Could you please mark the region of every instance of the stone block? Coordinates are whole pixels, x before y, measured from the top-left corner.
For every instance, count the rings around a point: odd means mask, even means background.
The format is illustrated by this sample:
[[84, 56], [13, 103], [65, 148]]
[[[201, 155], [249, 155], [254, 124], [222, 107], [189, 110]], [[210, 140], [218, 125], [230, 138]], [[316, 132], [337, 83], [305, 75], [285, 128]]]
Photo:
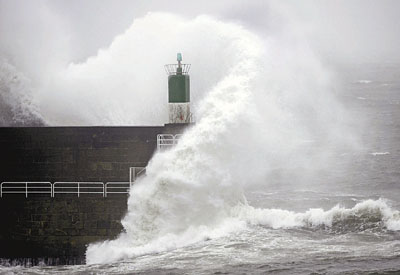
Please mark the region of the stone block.
[[97, 221], [97, 228], [100, 229], [109, 229], [110, 227], [110, 223], [111, 225], [110, 221], [106, 220], [101, 220]]

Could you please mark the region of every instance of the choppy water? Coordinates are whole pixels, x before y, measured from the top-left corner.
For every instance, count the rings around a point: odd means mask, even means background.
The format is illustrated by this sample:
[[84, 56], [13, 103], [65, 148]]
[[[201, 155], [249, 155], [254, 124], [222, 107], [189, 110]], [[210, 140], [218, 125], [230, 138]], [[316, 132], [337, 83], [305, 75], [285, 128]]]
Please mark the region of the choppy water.
[[279, 274], [395, 274], [400, 271], [400, 215], [398, 211], [400, 207], [399, 169], [400, 165], [400, 66], [392, 64], [365, 64], [352, 67], [346, 75], [345, 91], [339, 94], [340, 99], [352, 116], [364, 116], [366, 123], [361, 134], [363, 147], [356, 151], [338, 153], [330, 156], [331, 170], [321, 170], [320, 176], [309, 182], [283, 175], [272, 174], [270, 182], [264, 187], [256, 186], [245, 190], [249, 206], [241, 208], [236, 214], [244, 224], [237, 226], [237, 230], [209, 238], [205, 236], [200, 240], [185, 246], [160, 250], [126, 258], [112, 263], [77, 266], [0, 267], [0, 273], [5, 274], [48, 274], [127, 274], [131, 273], [146, 274], [264, 274], [268, 272]]

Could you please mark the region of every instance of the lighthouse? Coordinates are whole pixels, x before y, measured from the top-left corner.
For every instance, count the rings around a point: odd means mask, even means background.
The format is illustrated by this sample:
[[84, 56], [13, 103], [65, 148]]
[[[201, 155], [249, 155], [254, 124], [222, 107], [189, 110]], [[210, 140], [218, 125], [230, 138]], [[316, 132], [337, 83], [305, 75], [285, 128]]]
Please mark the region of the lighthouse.
[[165, 69], [168, 75], [168, 94], [169, 116], [169, 123], [172, 124], [190, 123], [192, 120], [192, 115], [190, 111], [190, 77], [188, 73], [190, 69], [190, 64], [182, 64], [182, 54], [177, 52], [177, 64], [169, 64], [165, 65]]

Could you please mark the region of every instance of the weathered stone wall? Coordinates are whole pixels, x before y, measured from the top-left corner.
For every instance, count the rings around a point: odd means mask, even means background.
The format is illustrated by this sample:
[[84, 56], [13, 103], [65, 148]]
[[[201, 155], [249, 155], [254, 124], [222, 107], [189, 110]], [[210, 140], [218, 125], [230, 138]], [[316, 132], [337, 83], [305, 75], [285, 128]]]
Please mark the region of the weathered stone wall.
[[103, 182], [112, 181], [129, 181], [129, 167], [142, 167], [146, 166], [156, 147], [156, 136], [163, 132], [164, 127], [34, 127], [12, 128], [5, 127], [0, 129], [0, 154], [1, 158], [0, 173], [0, 181], [99, 181]]
[[121, 220], [127, 211], [127, 195], [116, 195], [106, 198], [88, 195], [78, 198], [65, 195], [54, 198], [38, 196], [25, 199], [22, 195], [9, 195], [0, 200], [1, 217], [0, 236], [0, 258], [22, 262], [27, 261], [31, 264], [36, 264], [40, 261], [50, 264], [83, 264], [85, 260], [86, 245], [97, 241], [116, 238], [122, 231]]
[[[0, 182], [9, 181], [47, 181], [51, 182], [62, 181], [98, 181], [102, 182], [117, 181], [129, 181], [129, 167], [145, 167], [155, 151], [157, 134], [163, 133], [174, 134], [181, 133], [187, 125], [178, 125], [168, 124], [163, 127], [26, 127], [22, 128], [0, 127]], [[19, 264], [27, 261], [31, 264], [36, 264], [41, 260], [49, 264], [75, 264], [84, 263], [86, 247], [91, 242], [114, 238], [123, 230], [120, 221], [127, 210], [127, 194], [114, 195], [104, 198], [99, 195], [84, 195], [80, 197], [61, 194], [52, 199], [49, 195], [31, 195], [27, 198], [22, 194], [5, 194], [0, 200], [0, 257], [10, 260], [17, 259]]]

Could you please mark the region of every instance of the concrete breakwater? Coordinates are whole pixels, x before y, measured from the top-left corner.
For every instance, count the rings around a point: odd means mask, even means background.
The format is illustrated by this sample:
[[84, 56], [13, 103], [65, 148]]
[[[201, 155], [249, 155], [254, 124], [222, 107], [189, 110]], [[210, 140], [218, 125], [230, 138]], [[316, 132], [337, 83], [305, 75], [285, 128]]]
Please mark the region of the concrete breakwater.
[[85, 253], [87, 244], [98, 241], [115, 238], [122, 230], [121, 219], [127, 210], [127, 195], [112, 198], [94, 197], [64, 197], [58, 198], [42, 197], [20, 198], [8, 196], [0, 199], [0, 207], [2, 220], [0, 230], [0, 258], [9, 263], [36, 265], [41, 262], [52, 265], [57, 264], [85, 264]]
[[[157, 148], [157, 134], [180, 134], [187, 125], [168, 124], [164, 126], [144, 127], [48, 127], [0, 128], [0, 149], [2, 161], [0, 167], [0, 182], [43, 181], [54, 183], [62, 181], [85, 182], [129, 182], [129, 167], [145, 167]], [[26, 199], [25, 194], [4, 194], [0, 201], [0, 214], [2, 218], [0, 229], [0, 257], [3, 263], [16, 261], [20, 264], [37, 264], [42, 261], [47, 264], [84, 264], [86, 246], [92, 242], [115, 238], [122, 230], [121, 220], [127, 209], [127, 194], [115, 194], [107, 197], [97, 194], [84, 194], [79, 197], [75, 194], [60, 194], [53, 197], [48, 194], [30, 194]]]
[[23, 128], [0, 128], [0, 146], [2, 162], [0, 169], [0, 181], [47, 181], [51, 182], [62, 181], [129, 181], [129, 166], [145, 167], [156, 147], [156, 136], [164, 131], [164, 127], [31, 127]]

